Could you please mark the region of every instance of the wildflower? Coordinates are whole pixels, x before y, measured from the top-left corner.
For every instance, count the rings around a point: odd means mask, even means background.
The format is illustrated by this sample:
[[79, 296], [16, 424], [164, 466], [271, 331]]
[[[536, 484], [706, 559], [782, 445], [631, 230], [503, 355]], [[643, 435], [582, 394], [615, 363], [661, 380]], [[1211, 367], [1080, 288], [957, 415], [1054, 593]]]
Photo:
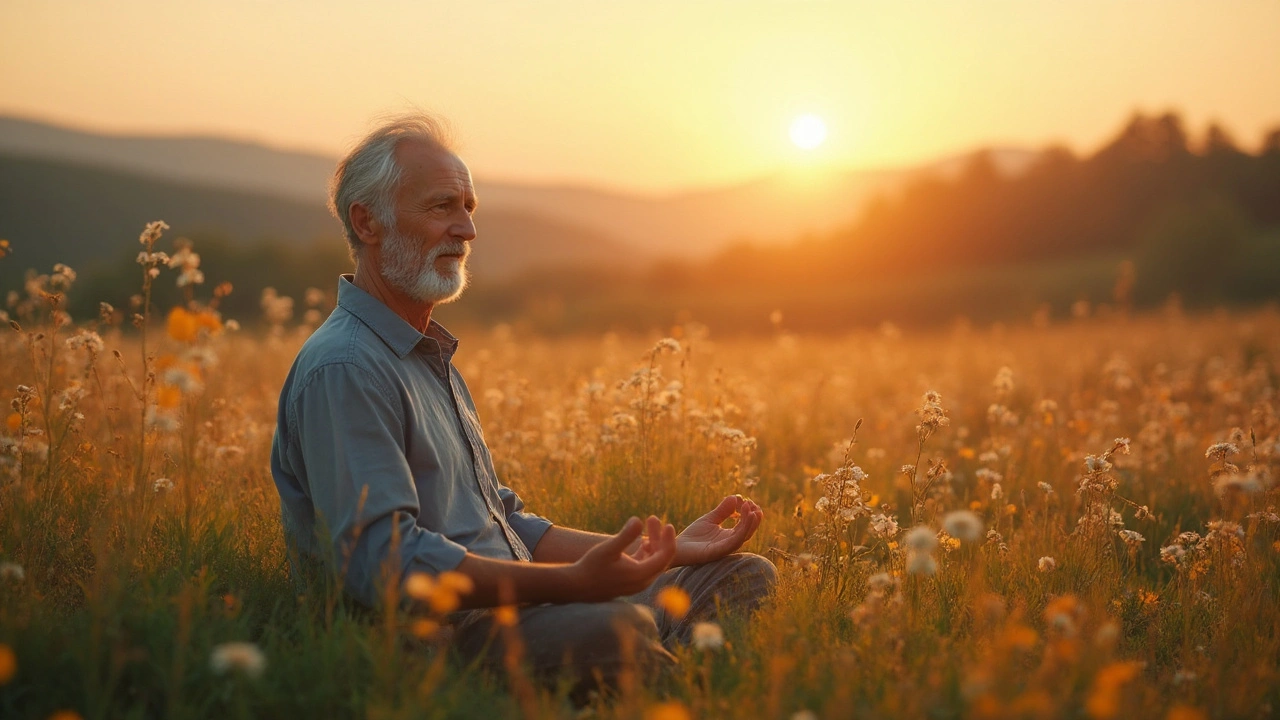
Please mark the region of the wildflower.
[[993, 386], [998, 396], [1003, 396], [1012, 393], [1014, 387], [1013, 374], [1011, 369], [1006, 366], [999, 369], [993, 382]]
[[0, 562], [0, 580], [8, 581], [21, 582], [25, 579], [25, 573], [23, 567], [19, 564], [11, 562]]
[[668, 337], [660, 340], [653, 348], [654, 353], [670, 352], [676, 354], [681, 353], [681, 346], [679, 342], [673, 338]]
[[518, 609], [512, 605], [503, 605], [493, 609], [493, 615], [495, 624], [501, 627], [515, 627], [518, 621]]
[[873, 533], [878, 537], [884, 539], [890, 539], [896, 536], [899, 530], [898, 524], [895, 518], [882, 514], [876, 514], [870, 518], [870, 526]]
[[677, 620], [683, 618], [688, 612], [690, 605], [690, 597], [684, 590], [674, 586], [668, 586], [659, 592], [657, 596], [657, 604], [667, 613]]
[[1117, 437], [1114, 441], [1113, 451], [1123, 454], [1129, 454], [1130, 452], [1131, 440], [1126, 437]]
[[1096, 720], [1106, 720], [1115, 716], [1119, 713], [1120, 691], [1123, 686], [1134, 678], [1143, 666], [1141, 662], [1130, 661], [1126, 662], [1116, 662], [1103, 667], [1095, 678], [1090, 695], [1085, 704], [1088, 714]]
[[723, 631], [718, 624], [710, 622], [697, 622], [692, 629], [692, 641], [695, 648], [702, 650], [717, 650], [723, 647], [724, 642]]
[[983, 529], [983, 521], [974, 513], [967, 510], [959, 510], [948, 513], [943, 520], [943, 528], [951, 536], [963, 542], [974, 542], [981, 536]]
[[938, 543], [936, 535], [934, 531], [926, 526], [917, 526], [908, 532], [904, 537], [904, 543], [909, 549], [924, 552], [929, 552], [936, 548]]
[[1221, 475], [1214, 481], [1214, 490], [1217, 495], [1222, 496], [1232, 492], [1239, 492], [1245, 494], [1253, 494], [1261, 492], [1265, 489], [1257, 473], [1251, 472], [1247, 474], [1235, 473], [1229, 473]]
[[927, 391], [924, 396], [921, 408], [916, 411], [921, 417], [921, 422], [916, 428], [922, 442], [927, 439], [940, 428], [949, 425], [950, 421], [941, 405], [941, 395], [935, 391]]
[[8, 645], [0, 643], [0, 686], [8, 684], [16, 674], [17, 670], [17, 662], [16, 653]]
[[65, 346], [69, 349], [75, 349], [82, 348], [88, 351], [92, 355], [98, 355], [104, 348], [104, 344], [98, 333], [89, 330], [81, 329], [76, 334], [65, 341]]
[[1110, 462], [1103, 457], [1091, 455], [1087, 455], [1085, 459], [1085, 465], [1087, 470], [1091, 473], [1100, 473], [1109, 470], [1112, 466]]
[[190, 342], [196, 339], [199, 329], [195, 314], [181, 307], [174, 307], [168, 315], [166, 323], [167, 334], [173, 339], [182, 342]]
[[687, 707], [679, 701], [674, 700], [653, 704], [644, 710], [643, 720], [692, 720], [693, 716]]
[[176, 431], [181, 427], [181, 423], [174, 413], [156, 407], [152, 407], [147, 410], [145, 420], [146, 426], [150, 429], [157, 430], [161, 432], [172, 432]]
[[1224, 442], [1218, 443], [1211, 446], [1206, 450], [1205, 457], [1212, 460], [1224, 460], [1229, 455], [1237, 454], [1240, 452], [1238, 446], [1231, 443]]
[[64, 290], [68, 290], [77, 278], [77, 273], [67, 265], [60, 263], [54, 265], [52, 274], [50, 277], [50, 286], [55, 289]]
[[433, 577], [424, 573], [416, 572], [409, 575], [405, 582], [404, 589], [406, 594], [410, 597], [417, 600], [425, 601], [429, 600], [435, 589], [435, 583]]
[[185, 394], [200, 393], [204, 388], [198, 368], [190, 366], [176, 365], [164, 370], [161, 379], [167, 385], [173, 386]]
[[230, 642], [218, 645], [213, 648], [210, 658], [210, 665], [214, 672], [220, 674], [225, 674], [233, 671], [240, 672], [251, 678], [256, 678], [261, 676], [266, 666], [266, 659], [263, 653], [255, 644], [246, 642]]
[[1076, 633], [1077, 621], [1083, 614], [1083, 607], [1074, 595], [1065, 595], [1053, 599], [1047, 605], [1044, 611], [1044, 619], [1050, 627], [1066, 636], [1072, 636]]
[[1145, 542], [1145, 538], [1138, 532], [1126, 529], [1118, 531], [1118, 535], [1130, 548], [1137, 548], [1141, 543]]
[[140, 243], [149, 247], [153, 246], [155, 242], [159, 239], [164, 230], [169, 229], [169, 226], [162, 219], [157, 221], [149, 222], [145, 227], [139, 238]]
[[914, 575], [919, 575], [932, 576], [937, 572], [938, 566], [936, 561], [930, 553], [924, 552], [912, 551], [908, 553], [906, 564], [906, 573]]
[[1042, 556], [1038, 562], [1038, 568], [1040, 572], [1045, 573], [1051, 572], [1056, 569], [1056, 561], [1053, 557], [1047, 556]]
[[166, 493], [171, 491], [174, 489], [174, 485], [173, 481], [167, 478], [158, 478], [153, 483], [153, 492], [158, 493], [164, 492]]
[[873, 591], [882, 593], [888, 589], [896, 585], [897, 581], [887, 572], [880, 572], [872, 575], [867, 579], [868, 587]]
[[1047, 495], [1052, 495], [1054, 492], [1053, 487], [1049, 483], [1042, 481], [1037, 483], [1039, 488]]
[[266, 287], [262, 292], [260, 303], [265, 318], [270, 324], [278, 326], [288, 321], [293, 316], [293, 298], [279, 295], [274, 287]]
[[418, 618], [411, 623], [409, 629], [412, 634], [419, 639], [426, 640], [436, 635], [440, 628], [440, 623], [434, 620], [423, 618]]
[[1003, 498], [1003, 492], [1001, 484], [997, 482], [992, 485], [991, 496], [991, 500], [999, 500]]

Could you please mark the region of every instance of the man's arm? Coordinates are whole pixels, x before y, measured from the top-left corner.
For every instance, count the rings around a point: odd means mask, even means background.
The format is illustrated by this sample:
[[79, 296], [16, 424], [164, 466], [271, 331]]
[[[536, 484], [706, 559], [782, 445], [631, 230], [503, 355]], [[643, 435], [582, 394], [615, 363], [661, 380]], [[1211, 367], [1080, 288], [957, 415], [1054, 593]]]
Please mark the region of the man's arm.
[[[618, 534], [611, 536], [565, 531], [565, 537], [578, 536], [578, 541], [585, 542], [585, 536], [603, 539], [595, 541], [573, 562], [545, 562], [536, 557], [533, 563], [498, 560], [467, 554], [456, 569], [474, 582], [474, 590], [461, 600], [464, 608], [493, 607], [502, 604], [597, 602], [639, 592], [649, 586], [657, 576], [667, 568], [675, 554], [675, 532], [672, 526], [651, 515], [645, 523], [633, 516]], [[549, 530], [539, 547], [546, 542]]]
[[[757, 504], [738, 495], [724, 497], [717, 507], [689, 525], [676, 539], [676, 552], [672, 562], [673, 566], [692, 565], [710, 562], [737, 551], [753, 536], [763, 519], [763, 511]], [[534, 563], [574, 563], [591, 549], [611, 536], [553, 525], [547, 529], [532, 552]], [[737, 524], [730, 528], [721, 527], [723, 523], [737, 514]], [[627, 551], [633, 551], [643, 539], [637, 539]]]

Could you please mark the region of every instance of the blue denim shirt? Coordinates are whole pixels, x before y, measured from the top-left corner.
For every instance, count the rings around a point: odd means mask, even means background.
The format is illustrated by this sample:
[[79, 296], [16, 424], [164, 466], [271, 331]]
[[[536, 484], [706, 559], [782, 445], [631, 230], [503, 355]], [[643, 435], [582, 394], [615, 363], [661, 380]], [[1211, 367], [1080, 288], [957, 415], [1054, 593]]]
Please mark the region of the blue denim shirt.
[[378, 597], [384, 563], [403, 573], [422, 571], [434, 574], [455, 568], [468, 552], [484, 557], [526, 561], [551, 522], [526, 512], [517, 495], [498, 481], [469, 391], [451, 361], [459, 341], [433, 320], [424, 336], [377, 299], [357, 287], [346, 274], [339, 280], [338, 307], [302, 347], [282, 388], [272, 452], [272, 472], [281, 500], [284, 531], [292, 551], [345, 568], [345, 590], [358, 601], [372, 606]]

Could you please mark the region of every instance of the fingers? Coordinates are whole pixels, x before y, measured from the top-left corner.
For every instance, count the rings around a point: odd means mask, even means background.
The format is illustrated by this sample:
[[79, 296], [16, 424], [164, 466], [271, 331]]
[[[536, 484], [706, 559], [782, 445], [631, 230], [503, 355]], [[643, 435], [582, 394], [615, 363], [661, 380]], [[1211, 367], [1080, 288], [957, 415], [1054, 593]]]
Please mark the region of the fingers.
[[725, 497], [716, 508], [711, 511], [708, 515], [711, 520], [717, 524], [719, 524], [731, 517], [735, 512], [739, 512], [746, 501], [739, 495], [731, 495]]
[[643, 530], [643, 523], [635, 516], [629, 518], [620, 531], [597, 546], [598, 550], [611, 556], [621, 555], [641, 534]]
[[674, 557], [676, 549], [676, 534], [673, 524], [663, 524], [658, 520], [658, 528], [649, 535], [649, 543], [651, 554], [643, 558], [637, 558], [637, 571], [651, 577], [666, 569]]

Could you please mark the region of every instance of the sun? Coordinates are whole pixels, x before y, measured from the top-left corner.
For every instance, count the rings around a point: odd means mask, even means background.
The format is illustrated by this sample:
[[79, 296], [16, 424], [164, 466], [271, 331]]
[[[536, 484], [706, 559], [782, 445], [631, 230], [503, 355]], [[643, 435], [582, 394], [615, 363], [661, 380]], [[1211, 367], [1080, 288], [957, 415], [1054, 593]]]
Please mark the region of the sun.
[[796, 118], [791, 124], [789, 132], [791, 140], [797, 147], [807, 150], [815, 149], [827, 139], [827, 126], [821, 117], [813, 114], [805, 114]]

